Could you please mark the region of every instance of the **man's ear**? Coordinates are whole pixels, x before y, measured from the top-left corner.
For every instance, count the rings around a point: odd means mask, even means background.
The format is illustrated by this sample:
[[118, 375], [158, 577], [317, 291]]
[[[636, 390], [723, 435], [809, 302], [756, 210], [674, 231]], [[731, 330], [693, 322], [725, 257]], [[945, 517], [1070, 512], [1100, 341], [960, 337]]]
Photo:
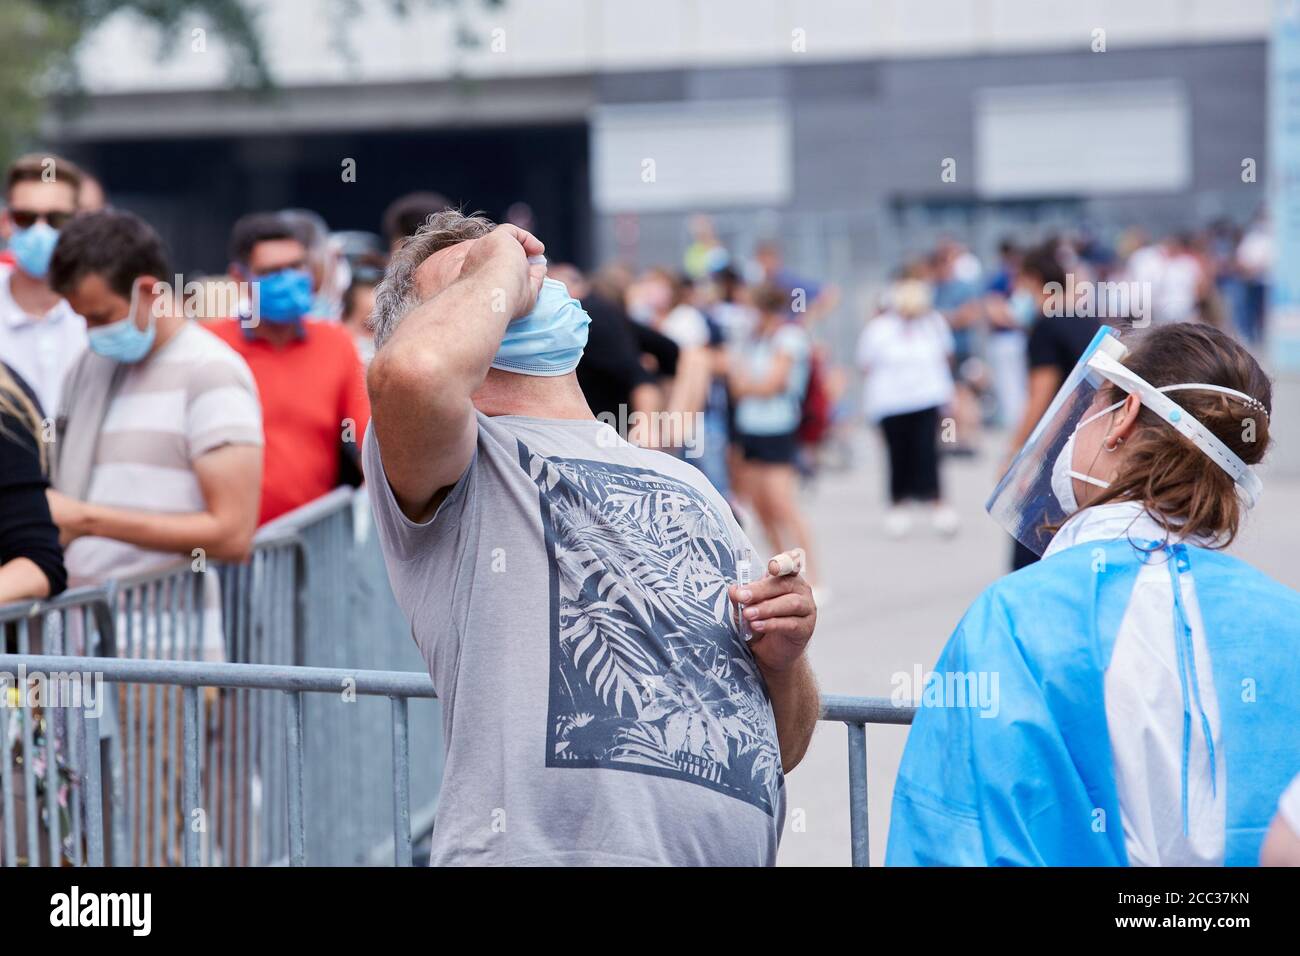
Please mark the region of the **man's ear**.
[[169, 289], [168, 284], [157, 277], [149, 274], [143, 274], [135, 279], [135, 283], [138, 288], [138, 295], [141, 300], [148, 303], [147, 311], [158, 315], [159, 301], [167, 297]]
[[1109, 437], [1127, 440], [1136, 428], [1142, 406], [1139, 396], [1135, 393], [1130, 393], [1121, 407], [1117, 409], [1109, 433]]
[[3, 238], [7, 243], [12, 236], [14, 229], [12, 220], [10, 216], [8, 207], [0, 208], [0, 238]]

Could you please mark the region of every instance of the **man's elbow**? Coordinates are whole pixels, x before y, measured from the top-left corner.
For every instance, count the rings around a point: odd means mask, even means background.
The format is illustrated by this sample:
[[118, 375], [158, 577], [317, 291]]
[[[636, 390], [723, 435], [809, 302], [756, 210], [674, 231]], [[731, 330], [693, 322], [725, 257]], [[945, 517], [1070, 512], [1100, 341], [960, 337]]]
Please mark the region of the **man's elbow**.
[[208, 559], [234, 563], [243, 563], [251, 558], [257, 528], [255, 516], [251, 520], [243, 521], [237, 526], [232, 525], [223, 530], [205, 553]]
[[427, 407], [430, 403], [440, 401], [456, 389], [457, 377], [439, 356], [412, 349], [395, 350], [390, 347], [377, 353], [367, 372], [367, 386], [372, 408], [372, 417], [381, 417], [385, 408]]
[[809, 748], [815, 726], [815, 721], [806, 730], [806, 732], [800, 735], [800, 739], [789, 744], [781, 746], [781, 760], [783, 773], [790, 773], [802, 762]]

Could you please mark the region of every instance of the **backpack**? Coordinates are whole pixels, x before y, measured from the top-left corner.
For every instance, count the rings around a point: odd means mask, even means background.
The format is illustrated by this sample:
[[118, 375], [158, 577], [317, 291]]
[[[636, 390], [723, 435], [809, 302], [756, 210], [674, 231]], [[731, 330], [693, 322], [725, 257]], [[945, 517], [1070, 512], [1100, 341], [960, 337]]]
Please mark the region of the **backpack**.
[[801, 420], [797, 430], [797, 438], [801, 444], [813, 446], [820, 444], [825, 438], [830, 430], [832, 409], [830, 396], [826, 385], [825, 364], [821, 349], [815, 347], [810, 354], [808, 381], [803, 396], [801, 408]]

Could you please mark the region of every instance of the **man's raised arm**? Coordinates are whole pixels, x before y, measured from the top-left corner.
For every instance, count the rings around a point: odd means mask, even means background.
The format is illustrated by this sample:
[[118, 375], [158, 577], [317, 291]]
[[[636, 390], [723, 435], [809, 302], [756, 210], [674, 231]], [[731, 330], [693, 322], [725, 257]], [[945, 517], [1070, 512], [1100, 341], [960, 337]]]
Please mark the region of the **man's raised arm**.
[[542, 243], [530, 234], [513, 226], [503, 224], [484, 236], [439, 250], [418, 267], [415, 286], [430, 295], [412, 309], [375, 355], [366, 377], [372, 405], [372, 424], [381, 449], [386, 477], [404, 514], [413, 521], [424, 522], [435, 511], [442, 491], [460, 479], [472, 459], [477, 434], [471, 397], [484, 380], [510, 321], [532, 309], [546, 269], [526, 260], [545, 251]]

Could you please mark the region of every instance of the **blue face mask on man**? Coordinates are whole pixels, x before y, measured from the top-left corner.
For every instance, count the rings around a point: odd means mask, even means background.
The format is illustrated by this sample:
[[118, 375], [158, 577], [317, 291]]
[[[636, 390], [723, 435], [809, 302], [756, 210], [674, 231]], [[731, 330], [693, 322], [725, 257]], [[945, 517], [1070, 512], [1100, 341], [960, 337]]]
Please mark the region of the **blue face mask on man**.
[[135, 321], [138, 287], [133, 285], [128, 311], [123, 319], [88, 330], [88, 345], [90, 350], [101, 356], [126, 364], [135, 364], [142, 360], [151, 350], [155, 340], [156, 330], [156, 317], [152, 308], [148, 310], [148, 323], [145, 329], [140, 329]]
[[28, 227], [15, 230], [8, 245], [19, 268], [32, 277], [43, 280], [47, 274], [52, 256], [59, 238], [59, 232], [43, 221], [39, 221]]
[[493, 368], [514, 373], [537, 376], [559, 376], [574, 371], [581, 358], [587, 341], [590, 318], [578, 302], [570, 296], [565, 285], [557, 280], [545, 278], [534, 307], [528, 314], [510, 322], [492, 364]]
[[286, 268], [262, 275], [255, 280], [258, 284], [258, 317], [274, 324], [287, 324], [296, 322], [309, 313], [313, 303], [310, 273], [303, 269]]

